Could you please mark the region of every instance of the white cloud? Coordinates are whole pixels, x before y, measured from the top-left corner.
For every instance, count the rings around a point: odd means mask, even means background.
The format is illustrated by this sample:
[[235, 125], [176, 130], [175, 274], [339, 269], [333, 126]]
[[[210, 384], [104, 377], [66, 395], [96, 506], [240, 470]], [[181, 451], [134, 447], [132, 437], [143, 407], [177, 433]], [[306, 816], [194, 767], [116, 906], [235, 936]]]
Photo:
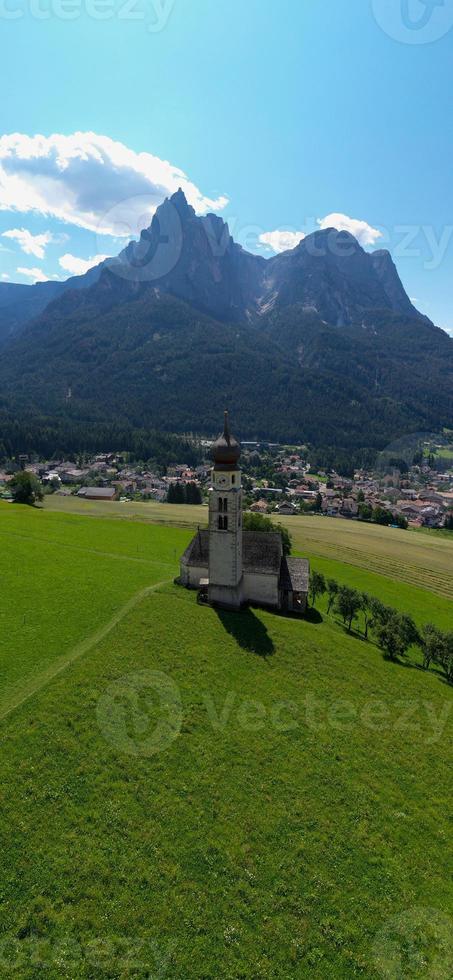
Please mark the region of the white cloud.
[[382, 232], [374, 228], [365, 221], [359, 219], [355, 219], [341, 213], [331, 213], [324, 218], [316, 220], [321, 229], [335, 228], [340, 231], [346, 231], [353, 235], [359, 242], [363, 246], [370, 245], [374, 245], [378, 239], [382, 237]]
[[50, 276], [46, 274], [40, 269], [36, 267], [33, 268], [20, 267], [16, 268], [18, 273], [31, 279], [35, 282], [44, 282], [50, 279], [58, 279], [59, 277], [55, 275]]
[[223, 208], [228, 202], [223, 195], [214, 200], [205, 196], [179, 168], [147, 152], [138, 153], [119, 142], [92, 132], [77, 132], [69, 136], [54, 134], [49, 137], [38, 135], [31, 137], [18, 133], [0, 137], [0, 210], [31, 212], [55, 218], [98, 233], [126, 237], [136, 235], [148, 225], [157, 206], [181, 186], [189, 202], [199, 214]]
[[49, 231], [41, 234], [35, 235], [31, 234], [26, 228], [19, 229], [11, 229], [2, 233], [2, 237], [17, 241], [19, 246], [26, 255], [33, 255], [39, 259], [44, 259], [46, 246], [53, 241], [53, 237]]
[[2, 273], [0, 277], [2, 281], [8, 281], [10, 278], [9, 274], [7, 273]]
[[275, 253], [280, 253], [286, 250], [295, 248], [305, 237], [305, 233], [298, 231], [275, 230], [270, 232], [261, 233], [258, 237], [258, 241], [268, 248], [272, 249]]
[[103, 254], [99, 254], [87, 259], [80, 258], [66, 252], [59, 260], [60, 267], [72, 275], [82, 275], [88, 271], [89, 269], [103, 261], [110, 256]]

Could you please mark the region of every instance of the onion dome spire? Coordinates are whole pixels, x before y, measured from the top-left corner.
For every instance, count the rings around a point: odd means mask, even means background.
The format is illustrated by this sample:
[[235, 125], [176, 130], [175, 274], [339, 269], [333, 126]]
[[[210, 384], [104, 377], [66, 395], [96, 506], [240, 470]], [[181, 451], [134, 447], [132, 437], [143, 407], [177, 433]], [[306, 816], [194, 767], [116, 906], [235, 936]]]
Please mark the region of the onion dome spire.
[[223, 432], [213, 444], [211, 448], [211, 454], [216, 467], [229, 468], [235, 468], [239, 459], [241, 451], [240, 444], [230, 432], [228, 411], [224, 411], [224, 427]]

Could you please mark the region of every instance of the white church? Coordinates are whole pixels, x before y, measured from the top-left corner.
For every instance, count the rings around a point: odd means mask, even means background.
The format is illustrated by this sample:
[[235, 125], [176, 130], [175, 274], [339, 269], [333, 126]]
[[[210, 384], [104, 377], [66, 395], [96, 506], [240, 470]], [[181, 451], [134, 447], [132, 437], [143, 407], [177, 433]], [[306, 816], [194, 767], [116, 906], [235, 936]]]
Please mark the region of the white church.
[[306, 611], [309, 579], [309, 562], [302, 558], [284, 557], [281, 533], [242, 530], [242, 492], [239, 462], [241, 446], [230, 433], [228, 415], [225, 411], [224, 432], [214, 443], [211, 450], [213, 460], [212, 483], [209, 492], [209, 528], [197, 532], [181, 558], [179, 583], [188, 588], [200, 590], [210, 604], [226, 609], [237, 610], [249, 604], [302, 615]]

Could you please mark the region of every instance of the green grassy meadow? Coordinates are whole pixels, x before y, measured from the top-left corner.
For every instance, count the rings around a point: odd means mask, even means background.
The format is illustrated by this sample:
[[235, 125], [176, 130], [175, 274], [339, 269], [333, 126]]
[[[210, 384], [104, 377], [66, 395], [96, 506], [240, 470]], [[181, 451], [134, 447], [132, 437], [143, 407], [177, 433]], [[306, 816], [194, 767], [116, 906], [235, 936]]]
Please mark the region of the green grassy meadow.
[[[403, 664], [389, 664], [374, 645], [347, 634], [322, 605], [303, 622], [252, 609], [235, 616], [197, 605], [195, 595], [172, 585], [180, 555], [189, 539], [191, 516], [157, 505], [161, 522], [170, 510], [173, 524], [153, 523], [150, 511], [117, 515], [104, 503], [101, 517], [49, 507], [41, 510], [0, 503], [1, 635], [0, 767], [2, 866], [0, 897], [0, 974], [8, 978], [146, 978], [248, 980], [300, 978], [448, 978], [453, 974], [451, 848], [451, 748], [453, 691], [436, 672], [421, 672], [415, 656]], [[360, 538], [361, 526], [323, 519], [304, 519], [294, 534], [295, 551], [310, 555], [312, 564], [341, 581], [360, 586], [416, 616], [451, 628], [451, 542], [409, 532]], [[400, 540], [407, 547], [417, 585], [401, 574], [404, 554], [392, 566], [391, 554]]]
[[[444, 531], [424, 533], [319, 516], [305, 516], [287, 517], [275, 518], [290, 530], [293, 540], [294, 550], [347, 563], [453, 599], [453, 535]], [[100, 516], [127, 520], [186, 527], [207, 526], [207, 506], [168, 505], [151, 502], [110, 502], [88, 501], [75, 497], [63, 497], [52, 495], [45, 498], [44, 505], [46, 510], [64, 514], [71, 513], [87, 516]]]

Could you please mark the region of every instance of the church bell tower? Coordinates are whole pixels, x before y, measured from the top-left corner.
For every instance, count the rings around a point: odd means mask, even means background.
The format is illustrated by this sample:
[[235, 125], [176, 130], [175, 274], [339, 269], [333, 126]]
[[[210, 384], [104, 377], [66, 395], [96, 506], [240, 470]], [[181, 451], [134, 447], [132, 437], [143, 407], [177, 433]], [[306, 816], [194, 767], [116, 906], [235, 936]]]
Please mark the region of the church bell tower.
[[241, 473], [238, 465], [241, 449], [236, 439], [230, 434], [228, 412], [224, 413], [224, 432], [214, 443], [211, 450], [213, 460], [212, 483], [209, 494], [209, 581], [208, 594], [209, 602], [229, 609], [239, 609], [242, 603], [243, 581], [242, 554], [242, 500]]

